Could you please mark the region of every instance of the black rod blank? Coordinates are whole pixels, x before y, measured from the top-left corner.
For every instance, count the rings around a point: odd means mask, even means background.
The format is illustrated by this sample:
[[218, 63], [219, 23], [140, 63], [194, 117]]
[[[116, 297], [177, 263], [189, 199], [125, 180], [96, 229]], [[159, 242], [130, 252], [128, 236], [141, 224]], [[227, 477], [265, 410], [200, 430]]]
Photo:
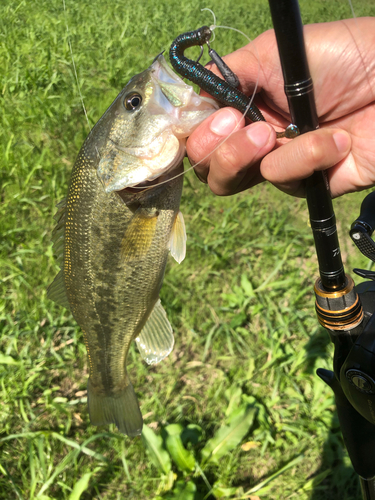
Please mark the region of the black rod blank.
[[[297, 126], [301, 134], [315, 130], [319, 127], [318, 118], [314, 98], [313, 85], [308, 66], [303, 34], [303, 27], [297, 0], [269, 0], [270, 7], [279, 53], [284, 80], [284, 88], [288, 101], [291, 117], [291, 122]], [[346, 282], [345, 274], [342, 262], [337, 233], [336, 223], [327, 176], [324, 171], [318, 171], [306, 180], [306, 195], [319, 266], [320, 275], [323, 287], [329, 292], [343, 288]]]

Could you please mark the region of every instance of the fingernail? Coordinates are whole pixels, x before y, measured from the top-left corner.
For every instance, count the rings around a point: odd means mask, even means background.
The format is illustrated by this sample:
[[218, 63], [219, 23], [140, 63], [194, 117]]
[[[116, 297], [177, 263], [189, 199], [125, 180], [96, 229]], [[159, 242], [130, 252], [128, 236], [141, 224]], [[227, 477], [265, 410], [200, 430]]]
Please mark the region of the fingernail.
[[247, 136], [254, 145], [258, 148], [264, 147], [268, 143], [270, 136], [271, 131], [269, 126], [262, 122], [258, 122], [260, 123], [255, 123], [250, 126], [246, 131]]
[[194, 169], [194, 171], [197, 177], [201, 182], [206, 184], [208, 183], [207, 178], [204, 177], [198, 173], [196, 169]]
[[345, 152], [349, 149], [350, 145], [350, 138], [347, 133], [337, 132], [333, 134], [333, 138], [337, 148], [339, 152]]
[[234, 130], [237, 125], [237, 121], [235, 115], [229, 110], [224, 109], [218, 113], [212, 121], [210, 125], [210, 130], [217, 135], [221, 136], [225, 136], [229, 134]]

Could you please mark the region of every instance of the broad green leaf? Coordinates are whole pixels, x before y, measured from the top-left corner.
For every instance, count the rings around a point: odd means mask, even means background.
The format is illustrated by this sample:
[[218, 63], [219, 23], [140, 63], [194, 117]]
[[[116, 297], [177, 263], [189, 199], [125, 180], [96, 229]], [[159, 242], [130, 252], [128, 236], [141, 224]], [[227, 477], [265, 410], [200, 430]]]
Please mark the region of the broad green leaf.
[[178, 481], [173, 491], [163, 496], [163, 500], [194, 500], [196, 491], [197, 491], [195, 483], [191, 481], [186, 483], [183, 481]]
[[162, 475], [160, 483], [159, 483], [157, 491], [159, 495], [163, 495], [168, 492], [170, 493], [174, 486], [177, 478], [177, 474], [172, 471], [174, 470], [170, 470], [168, 474], [164, 475]]
[[234, 487], [226, 487], [224, 486], [220, 483], [215, 483], [212, 489], [211, 493], [217, 498], [224, 498], [231, 497], [236, 494], [238, 488]]
[[251, 283], [248, 279], [248, 277], [244, 274], [242, 274], [241, 277], [241, 286], [245, 292], [249, 297], [253, 297], [255, 296], [253, 287]]
[[243, 312], [241, 312], [237, 314], [231, 319], [229, 326], [232, 328], [235, 328], [243, 326], [246, 323], [247, 319], [247, 315]]
[[227, 416], [225, 421], [226, 425], [230, 425], [232, 421], [236, 419], [240, 416], [243, 416], [246, 412], [246, 406], [242, 406], [235, 407], [229, 415]]
[[149, 454], [150, 458], [152, 462], [159, 470], [165, 474], [168, 474], [171, 469], [171, 460], [169, 455], [163, 447], [163, 442], [162, 438], [154, 433], [149, 427], [144, 425], [142, 433], [142, 439]]
[[235, 385], [234, 385], [225, 391], [225, 395], [229, 402], [228, 406], [226, 410], [225, 414], [227, 417], [232, 413], [234, 409], [237, 409], [240, 405], [241, 400], [242, 390], [241, 388]]
[[252, 407], [245, 410], [235, 417], [228, 426], [221, 426], [211, 440], [210, 439], [202, 450], [202, 459], [203, 463], [208, 462], [217, 463], [219, 459], [237, 446], [249, 430], [253, 422], [256, 413], [256, 409]]
[[201, 440], [203, 431], [202, 430], [202, 429], [199, 425], [195, 424], [189, 424], [183, 431], [181, 435], [181, 437], [183, 444], [190, 442], [194, 445], [195, 444], [196, 444]]
[[195, 459], [193, 454], [184, 447], [181, 439], [181, 435], [183, 431], [183, 427], [179, 424], [169, 424], [165, 429], [167, 435], [165, 443], [168, 450], [173, 460], [181, 471], [190, 472], [194, 470], [195, 466]]
[[75, 484], [71, 493], [69, 496], [69, 500], [79, 500], [83, 492], [84, 492], [88, 489], [89, 483], [91, 477], [94, 473], [94, 471], [86, 473], [75, 483]]
[[15, 360], [12, 356], [6, 355], [2, 353], [0, 353], [0, 364], [15, 365], [19, 365], [20, 363], [20, 362]]

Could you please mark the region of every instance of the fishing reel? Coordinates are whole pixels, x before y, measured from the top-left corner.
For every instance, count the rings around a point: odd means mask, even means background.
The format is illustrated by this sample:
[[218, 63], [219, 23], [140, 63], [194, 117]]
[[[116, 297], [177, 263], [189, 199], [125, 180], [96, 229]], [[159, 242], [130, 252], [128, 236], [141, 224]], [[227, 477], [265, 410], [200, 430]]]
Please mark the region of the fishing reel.
[[[343, 289], [327, 292], [322, 288], [319, 278], [315, 284], [316, 306], [316, 311], [320, 322], [329, 332], [331, 339], [335, 345], [334, 370], [335, 377], [339, 382], [346, 397], [353, 407], [366, 419], [375, 426], [375, 277], [375, 271], [353, 269], [354, 273], [370, 280], [355, 286], [353, 280], [346, 275], [346, 283]], [[375, 190], [365, 198], [361, 206], [360, 215], [351, 226], [350, 233], [351, 238], [363, 255], [375, 262], [375, 243], [371, 236], [375, 229]], [[323, 375], [319, 369], [318, 375]]]
[[[375, 447], [375, 303], [375, 271], [354, 269], [354, 273], [367, 280], [355, 286], [352, 279], [347, 276], [345, 286], [339, 290], [325, 291], [318, 279], [315, 285], [316, 309], [320, 323], [326, 328], [335, 347], [333, 366], [333, 371], [322, 369], [316, 370], [319, 377], [330, 386], [334, 393], [339, 420], [345, 443], [354, 468], [362, 479], [362, 488], [368, 488], [368, 478], [375, 478], [375, 462], [373, 458]], [[363, 200], [359, 217], [353, 223], [350, 230], [350, 236], [363, 255], [375, 263], [375, 243], [371, 236], [375, 229], [375, 190]], [[375, 498], [375, 489], [372, 495], [364, 494], [364, 498]]]
[[[375, 271], [355, 269], [353, 270], [358, 276], [371, 280], [360, 284], [355, 289], [362, 305], [363, 317], [359, 335], [354, 331], [348, 333], [355, 341], [340, 369], [339, 378], [342, 388], [348, 400], [357, 411], [371, 423], [375, 425], [375, 304]], [[375, 263], [375, 243], [371, 236], [375, 228], [375, 190], [365, 198], [361, 206], [360, 215], [351, 226], [350, 233], [351, 238], [363, 255]]]

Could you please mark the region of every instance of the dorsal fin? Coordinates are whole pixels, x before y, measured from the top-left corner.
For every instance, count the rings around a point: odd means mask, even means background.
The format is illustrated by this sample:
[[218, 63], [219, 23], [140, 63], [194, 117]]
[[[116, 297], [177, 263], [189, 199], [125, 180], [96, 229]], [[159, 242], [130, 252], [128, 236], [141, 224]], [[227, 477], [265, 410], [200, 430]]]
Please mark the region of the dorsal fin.
[[174, 342], [173, 330], [168, 320], [167, 315], [159, 299], [155, 305], [148, 319], [139, 336], [135, 339], [137, 344], [138, 349], [143, 359], [150, 365], [158, 363], [170, 354], [169, 353], [173, 350]]
[[53, 251], [60, 269], [53, 282], [49, 286], [47, 290], [47, 296], [49, 299], [54, 301], [58, 304], [68, 309], [70, 308], [66, 292], [66, 288], [64, 282], [62, 268], [63, 267], [64, 251], [65, 224], [66, 218], [66, 198], [65, 198], [56, 205], [58, 209], [54, 217], [57, 223], [52, 233]]
[[64, 282], [62, 270], [61, 269], [56, 276], [54, 280], [47, 289], [47, 297], [51, 300], [55, 302], [65, 308], [70, 309], [70, 305], [67, 297], [65, 284]]
[[63, 256], [64, 242], [65, 232], [66, 210], [66, 198], [65, 198], [55, 206], [59, 209], [54, 216], [54, 218], [57, 223], [52, 233], [53, 253], [57, 260], [57, 262], [61, 270], [63, 263]]

